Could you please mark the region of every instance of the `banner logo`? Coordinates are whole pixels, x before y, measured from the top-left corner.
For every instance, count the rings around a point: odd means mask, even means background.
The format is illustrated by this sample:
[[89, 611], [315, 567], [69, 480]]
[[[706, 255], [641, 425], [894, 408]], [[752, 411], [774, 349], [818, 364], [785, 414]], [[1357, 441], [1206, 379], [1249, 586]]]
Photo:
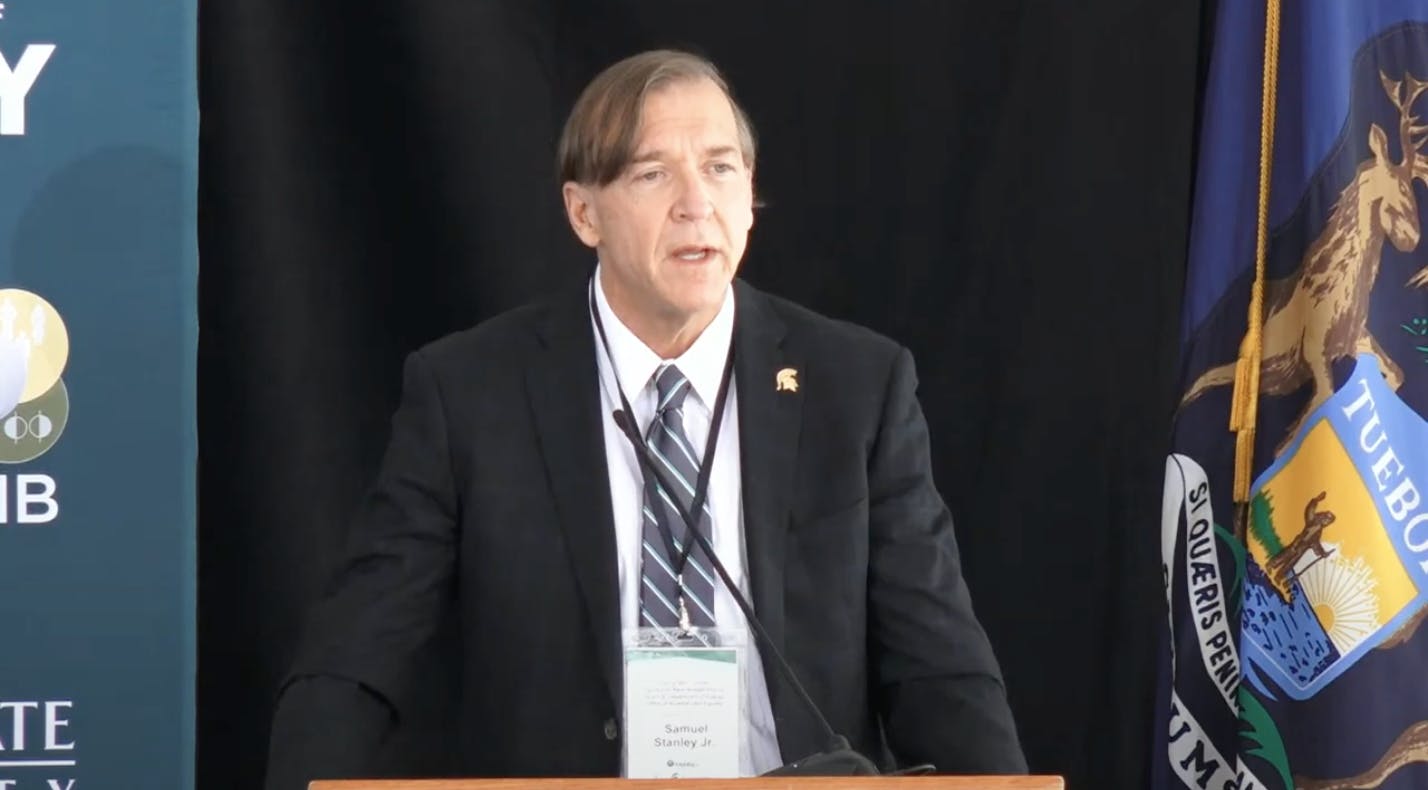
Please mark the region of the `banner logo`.
[[69, 338], [63, 321], [53, 306], [36, 294], [18, 289], [0, 289], [0, 416], [0, 464], [18, 464], [34, 460], [53, 447], [63, 432], [69, 416], [68, 394], [61, 377], [69, 356]]

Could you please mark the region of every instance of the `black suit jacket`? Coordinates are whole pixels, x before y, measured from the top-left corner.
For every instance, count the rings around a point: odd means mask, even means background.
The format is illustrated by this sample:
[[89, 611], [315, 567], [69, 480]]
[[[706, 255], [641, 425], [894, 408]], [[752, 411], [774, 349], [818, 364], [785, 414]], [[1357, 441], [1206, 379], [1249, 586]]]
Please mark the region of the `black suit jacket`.
[[[402, 399], [377, 481], [352, 529], [351, 557], [315, 614], [274, 723], [269, 787], [321, 775], [361, 774], [366, 754], [411, 688], [410, 656], [432, 635], [444, 611], [454, 606], [461, 626], [460, 772], [474, 776], [619, 775], [622, 678], [616, 552], [607, 475], [594, 339], [584, 289], [508, 313], [414, 352], [407, 361]], [[916, 399], [914, 366], [907, 350], [865, 329], [828, 319], [736, 281], [735, 347], [747, 568], [755, 611], [833, 727], [874, 760], [888, 750], [900, 764], [932, 762], [942, 771], [1000, 773], [1026, 770], [993, 653], [977, 621], [961, 574], [950, 516], [931, 479], [927, 428]], [[791, 761], [825, 748], [821, 731], [764, 649], [764, 668], [783, 758]], [[798, 391], [776, 390], [777, 371], [797, 370]]]

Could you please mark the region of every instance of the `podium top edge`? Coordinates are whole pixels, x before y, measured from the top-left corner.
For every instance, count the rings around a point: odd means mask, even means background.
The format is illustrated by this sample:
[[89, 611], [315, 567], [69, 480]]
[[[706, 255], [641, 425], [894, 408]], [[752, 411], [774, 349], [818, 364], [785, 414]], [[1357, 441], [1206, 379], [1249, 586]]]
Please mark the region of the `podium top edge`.
[[597, 778], [521, 779], [367, 780], [319, 781], [309, 784], [309, 790], [516, 790], [521, 787], [542, 790], [808, 790], [815, 787], [827, 790], [861, 790], [865, 788], [921, 790], [1065, 790], [1064, 778], [1058, 776], [1035, 775], [1031, 776], [935, 776], [913, 777], [758, 777], [734, 779], [678, 779], [674, 780]]

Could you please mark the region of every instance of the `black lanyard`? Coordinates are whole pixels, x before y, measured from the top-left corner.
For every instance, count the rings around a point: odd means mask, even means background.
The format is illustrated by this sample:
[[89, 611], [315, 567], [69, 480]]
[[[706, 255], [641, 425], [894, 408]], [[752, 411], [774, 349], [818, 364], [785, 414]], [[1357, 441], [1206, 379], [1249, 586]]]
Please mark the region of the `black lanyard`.
[[[697, 514], [701, 513], [706, 500], [710, 475], [732, 375], [734, 358], [734, 345], [731, 339], [714, 407], [710, 429], [690, 509], [686, 511], [673, 495], [669, 499], [691, 533], [698, 533]], [[589, 296], [591, 313], [616, 382], [616, 390], [625, 419], [617, 412], [611, 416], [634, 449], [643, 469], [647, 487], [652, 475], [661, 487], [673, 494], [674, 490], [666, 478], [655, 465], [634, 421], [634, 413], [624, 394], [594, 295], [595, 282], [592, 276]], [[666, 544], [677, 581], [681, 576], [693, 548], [700, 542], [693, 534], [689, 536], [682, 551], [678, 550], [672, 531], [662, 519], [654, 519]]]

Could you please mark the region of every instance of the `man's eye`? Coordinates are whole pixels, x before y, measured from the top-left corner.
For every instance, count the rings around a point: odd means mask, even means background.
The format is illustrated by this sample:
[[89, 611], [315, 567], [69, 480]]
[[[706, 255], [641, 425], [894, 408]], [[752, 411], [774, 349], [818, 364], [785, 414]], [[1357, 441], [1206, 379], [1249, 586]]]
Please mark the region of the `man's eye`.
[[729, 174], [734, 172], [735, 168], [732, 164], [725, 162], [716, 162], [711, 167], [712, 171], [718, 174]]
[[662, 171], [656, 170], [649, 170], [641, 173], [637, 176], [637, 180], [652, 183], [660, 179], [662, 175]]

